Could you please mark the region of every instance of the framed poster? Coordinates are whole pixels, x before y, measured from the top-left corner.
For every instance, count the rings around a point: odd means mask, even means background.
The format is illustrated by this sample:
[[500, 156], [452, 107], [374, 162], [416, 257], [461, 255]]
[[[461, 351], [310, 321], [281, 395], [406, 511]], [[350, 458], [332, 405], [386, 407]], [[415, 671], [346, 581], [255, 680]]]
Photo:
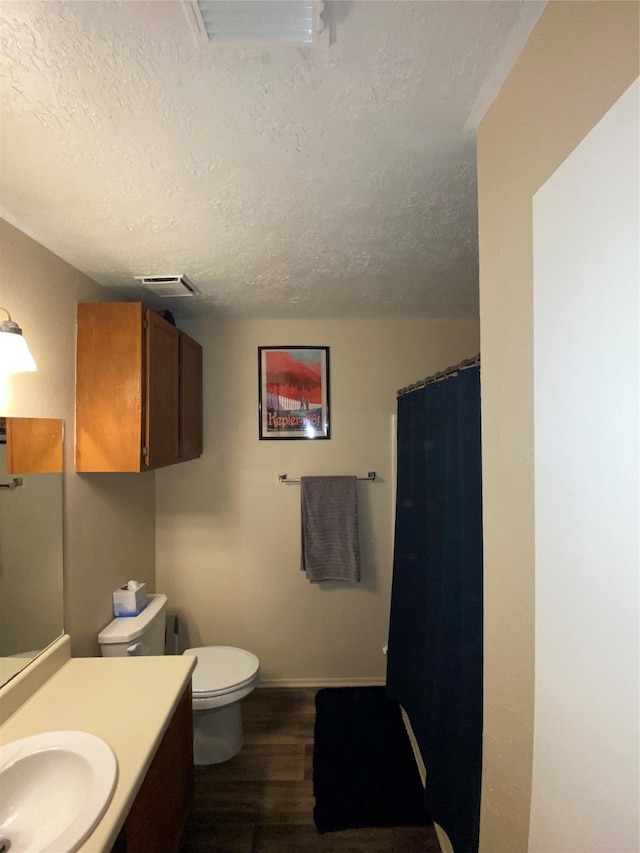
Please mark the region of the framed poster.
[[259, 439], [330, 439], [329, 393], [329, 347], [307, 346], [258, 347], [259, 375]]

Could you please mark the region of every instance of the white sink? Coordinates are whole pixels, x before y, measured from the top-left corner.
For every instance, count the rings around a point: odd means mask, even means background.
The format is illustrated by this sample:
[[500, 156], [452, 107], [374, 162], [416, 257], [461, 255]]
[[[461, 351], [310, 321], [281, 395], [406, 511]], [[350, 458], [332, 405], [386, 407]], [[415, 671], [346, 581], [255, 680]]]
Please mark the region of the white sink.
[[78, 848], [97, 824], [111, 799], [117, 776], [117, 761], [111, 748], [97, 736], [82, 731], [52, 731], [21, 739], [0, 747], [0, 853], [70, 853]]

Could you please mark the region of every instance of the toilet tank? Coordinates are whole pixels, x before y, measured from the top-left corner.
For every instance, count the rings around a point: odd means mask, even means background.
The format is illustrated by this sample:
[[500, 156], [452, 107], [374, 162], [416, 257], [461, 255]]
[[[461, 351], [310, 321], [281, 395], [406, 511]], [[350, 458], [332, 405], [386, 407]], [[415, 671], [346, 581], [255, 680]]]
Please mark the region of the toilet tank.
[[167, 598], [164, 594], [150, 594], [148, 598], [148, 603], [144, 610], [135, 617], [118, 617], [113, 620], [102, 630], [98, 636], [102, 657], [121, 657], [147, 655], [163, 655], [165, 644], [165, 614]]

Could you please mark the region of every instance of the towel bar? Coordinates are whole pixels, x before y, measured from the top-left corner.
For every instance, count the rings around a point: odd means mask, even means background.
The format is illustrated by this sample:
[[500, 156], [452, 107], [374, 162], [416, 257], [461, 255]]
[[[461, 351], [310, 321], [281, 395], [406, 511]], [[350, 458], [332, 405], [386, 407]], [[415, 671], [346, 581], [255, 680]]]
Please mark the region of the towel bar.
[[0, 489], [9, 490], [13, 490], [19, 486], [23, 485], [23, 478], [13, 478], [12, 482], [6, 483], [0, 483]]
[[[299, 484], [302, 480], [299, 478], [295, 479], [289, 478], [287, 474], [278, 474], [278, 480], [280, 483], [291, 484]], [[356, 477], [357, 480], [362, 481], [375, 481], [376, 477], [376, 471], [369, 471], [366, 477]]]

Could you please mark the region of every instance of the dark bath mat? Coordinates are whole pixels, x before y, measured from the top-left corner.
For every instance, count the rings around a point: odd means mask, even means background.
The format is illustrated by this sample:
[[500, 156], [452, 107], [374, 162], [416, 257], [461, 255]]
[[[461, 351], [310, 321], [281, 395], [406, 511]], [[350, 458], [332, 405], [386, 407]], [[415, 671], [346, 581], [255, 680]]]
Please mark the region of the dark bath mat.
[[384, 687], [322, 688], [316, 695], [316, 714], [313, 759], [313, 784], [315, 800], [314, 820], [319, 833], [355, 828], [426, 825], [431, 822], [424, 811], [424, 791], [398, 704], [388, 697]]

